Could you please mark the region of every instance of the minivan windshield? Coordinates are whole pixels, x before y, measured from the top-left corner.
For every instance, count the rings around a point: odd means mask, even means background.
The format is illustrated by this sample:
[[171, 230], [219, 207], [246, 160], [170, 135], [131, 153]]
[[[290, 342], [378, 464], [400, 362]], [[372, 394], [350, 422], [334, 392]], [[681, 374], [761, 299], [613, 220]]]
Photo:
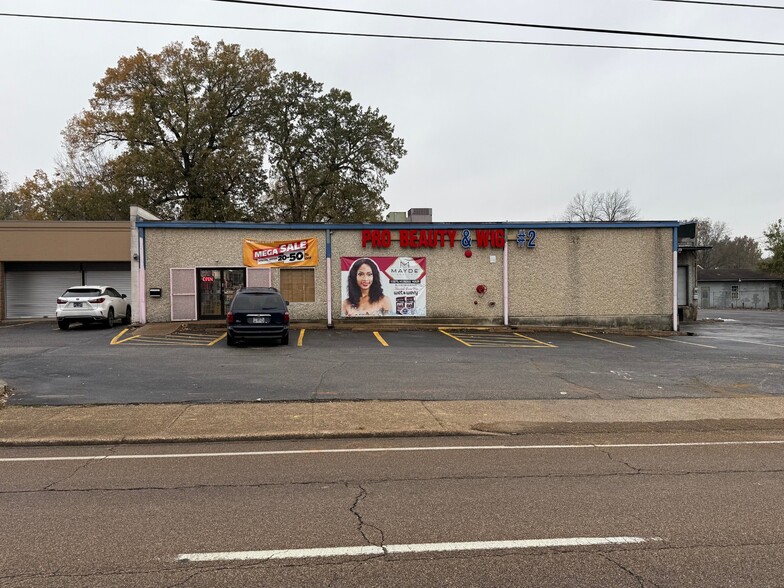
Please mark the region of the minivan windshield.
[[231, 310], [235, 312], [270, 311], [279, 310], [283, 310], [283, 303], [280, 294], [266, 293], [261, 293], [241, 293], [236, 295], [233, 302]]

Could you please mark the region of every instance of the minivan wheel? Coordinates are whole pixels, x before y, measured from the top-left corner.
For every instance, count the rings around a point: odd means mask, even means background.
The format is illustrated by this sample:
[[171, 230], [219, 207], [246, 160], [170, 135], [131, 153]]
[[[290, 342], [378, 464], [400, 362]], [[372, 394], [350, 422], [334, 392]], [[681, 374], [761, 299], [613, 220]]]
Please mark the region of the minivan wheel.
[[69, 328], [69, 324], [67, 321], [63, 320], [58, 320], [58, 325], [59, 329], [63, 330], [67, 330]]
[[288, 345], [289, 343], [289, 334], [287, 331], [281, 338], [281, 344], [284, 345]]
[[227, 334], [226, 340], [227, 346], [231, 346], [232, 347], [236, 345], [236, 339], [231, 334]]

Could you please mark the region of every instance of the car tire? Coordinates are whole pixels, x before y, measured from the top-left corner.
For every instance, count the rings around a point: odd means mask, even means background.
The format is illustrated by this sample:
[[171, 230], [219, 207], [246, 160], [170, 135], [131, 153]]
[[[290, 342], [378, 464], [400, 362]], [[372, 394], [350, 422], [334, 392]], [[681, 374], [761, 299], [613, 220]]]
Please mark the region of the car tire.
[[58, 325], [59, 329], [63, 330], [67, 330], [69, 327], [69, 323], [66, 321], [62, 320], [58, 320]]
[[289, 343], [289, 334], [287, 331], [281, 338], [281, 344], [284, 345], [288, 345]]
[[114, 324], [115, 318], [114, 311], [113, 307], [108, 310], [106, 321], [105, 319], [105, 326], [109, 328], [111, 328]]
[[131, 324], [132, 311], [130, 305], [128, 305], [126, 311], [125, 315], [122, 320], [122, 324], [127, 325]]
[[227, 346], [233, 347], [236, 346], [236, 339], [231, 334], [227, 334], [226, 340]]

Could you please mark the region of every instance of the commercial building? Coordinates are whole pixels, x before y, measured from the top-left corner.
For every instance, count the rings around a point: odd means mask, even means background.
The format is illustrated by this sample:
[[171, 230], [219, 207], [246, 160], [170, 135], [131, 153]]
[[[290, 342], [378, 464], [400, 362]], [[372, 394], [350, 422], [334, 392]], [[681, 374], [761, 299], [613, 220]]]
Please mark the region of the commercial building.
[[[695, 285], [690, 260], [679, 257], [678, 221], [649, 221], [614, 223], [519, 222], [489, 223], [437, 223], [401, 222], [370, 224], [308, 224], [176, 222], [161, 221], [139, 209], [132, 209], [132, 306], [136, 322], [184, 321], [224, 317], [235, 291], [242, 286], [275, 286], [289, 302], [292, 320], [320, 321], [332, 326], [367, 320], [390, 320], [414, 323], [426, 321], [483, 325], [559, 325], [581, 327], [628, 327], [676, 330], [680, 314], [691, 307]], [[368, 281], [381, 284], [383, 300], [372, 294], [361, 302], [356, 291], [358, 269], [372, 273], [361, 286], [367, 296]]]
[[698, 269], [698, 277], [700, 296], [700, 307], [704, 309], [779, 309], [784, 308], [784, 278], [756, 270], [738, 269], [718, 269], [712, 270]]
[[70, 286], [90, 284], [110, 284], [122, 293], [131, 295], [131, 279], [130, 226], [128, 222], [14, 221], [0, 221], [0, 319], [55, 317], [56, 299]]

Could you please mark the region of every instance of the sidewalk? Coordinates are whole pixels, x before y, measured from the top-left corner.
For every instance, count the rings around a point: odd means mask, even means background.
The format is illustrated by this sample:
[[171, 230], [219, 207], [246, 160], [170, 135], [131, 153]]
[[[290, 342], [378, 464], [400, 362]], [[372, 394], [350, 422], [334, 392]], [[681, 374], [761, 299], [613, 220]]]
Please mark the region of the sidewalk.
[[0, 411], [0, 445], [11, 446], [247, 440], [414, 436], [515, 434], [545, 432], [622, 432], [667, 431], [682, 429], [709, 431], [747, 428], [784, 430], [784, 398], [768, 397], [739, 398], [627, 400], [412, 401], [306, 402], [218, 404], [164, 404], [52, 407], [6, 407]]

